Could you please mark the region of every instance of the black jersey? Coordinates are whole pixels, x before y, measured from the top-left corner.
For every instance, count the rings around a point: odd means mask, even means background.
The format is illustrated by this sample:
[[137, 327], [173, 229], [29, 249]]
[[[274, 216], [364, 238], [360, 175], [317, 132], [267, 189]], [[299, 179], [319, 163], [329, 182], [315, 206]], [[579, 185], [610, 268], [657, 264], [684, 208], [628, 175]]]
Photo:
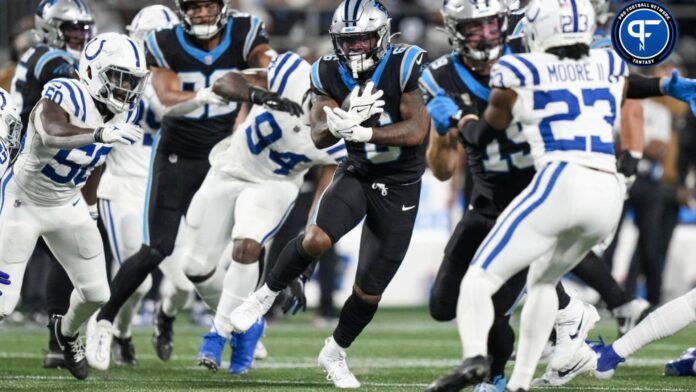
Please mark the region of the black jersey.
[[66, 51], [50, 47], [44, 44], [40, 44], [31, 48], [24, 53], [16, 67], [15, 74], [12, 83], [12, 92], [14, 101], [21, 107], [20, 112], [24, 131], [28, 125], [29, 114], [40, 99], [44, 85], [49, 81], [55, 78], [77, 78], [76, 60]]
[[[312, 67], [311, 78], [314, 93], [329, 96], [341, 106], [354, 87], [372, 80], [376, 88], [385, 91], [382, 98], [385, 102], [384, 111], [380, 118], [379, 127], [402, 121], [400, 106], [402, 94], [412, 92], [418, 88], [418, 79], [422, 70], [428, 61], [427, 52], [417, 46], [405, 45], [392, 45], [371, 73], [364, 75], [364, 79], [354, 80], [350, 71], [333, 55], [326, 56], [315, 62]], [[406, 183], [416, 181], [422, 176], [425, 168], [425, 153], [426, 143], [416, 146], [405, 147], [376, 145], [371, 143], [356, 143], [346, 141], [348, 157], [344, 164], [348, 167], [352, 166], [354, 172], [370, 181], [392, 184]]]
[[[492, 201], [495, 206], [504, 207], [528, 185], [535, 172], [529, 146], [526, 142], [520, 124], [514, 122], [506, 132], [502, 132], [492, 141], [484, 146], [464, 144], [467, 153], [469, 167], [473, 180], [473, 190], [470, 202], [473, 206], [481, 205], [477, 198], [482, 197]], [[481, 115], [487, 107], [490, 92], [488, 76], [481, 76], [470, 70], [455, 52], [441, 57], [431, 63], [423, 73], [419, 82], [427, 101], [433, 98], [441, 89], [467, 105], [474, 105]]]
[[[153, 33], [146, 38], [147, 60], [149, 66], [169, 69], [177, 73], [182, 91], [198, 91], [210, 86], [220, 77], [233, 70], [240, 70], [249, 68], [247, 60], [249, 54], [256, 46], [269, 42], [260, 18], [244, 14], [237, 14], [230, 18], [222, 33], [221, 43], [209, 52], [196, 46], [181, 25]], [[206, 105], [182, 117], [167, 117], [163, 119], [158, 150], [192, 159], [205, 159], [214, 145], [231, 134], [240, 107], [240, 103], [232, 102], [226, 106]]]

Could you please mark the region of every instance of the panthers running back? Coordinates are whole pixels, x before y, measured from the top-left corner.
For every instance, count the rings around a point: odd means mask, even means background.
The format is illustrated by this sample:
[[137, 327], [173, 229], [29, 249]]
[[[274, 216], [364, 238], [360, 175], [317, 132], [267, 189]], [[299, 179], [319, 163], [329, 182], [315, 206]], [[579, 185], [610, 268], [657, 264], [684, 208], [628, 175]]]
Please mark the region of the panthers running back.
[[78, 335], [79, 328], [96, 309], [108, 300], [109, 294], [102, 243], [96, 226], [79, 191], [95, 167], [102, 165], [114, 142], [130, 144], [140, 141], [142, 130], [131, 123], [136, 115], [135, 109], [148, 76], [142, 48], [126, 36], [110, 33], [97, 36], [87, 44], [80, 61], [79, 80], [58, 78], [45, 85], [41, 99], [30, 116], [27, 134], [17, 161], [2, 178], [3, 200], [0, 221], [0, 269], [15, 279], [0, 299], [0, 312], [4, 317], [12, 312], [18, 301], [24, 269], [39, 236], [43, 237], [67, 272], [75, 288], [70, 299], [70, 306], [65, 316], [57, 316], [54, 330], [68, 369], [76, 378], [85, 379], [88, 372], [83, 347]]
[[[204, 338], [199, 351], [199, 364], [216, 371], [221, 363], [221, 355], [228, 339], [232, 348], [229, 371], [233, 375], [246, 372], [251, 365], [255, 346], [265, 329], [265, 320], [261, 319], [244, 333], [234, 333], [230, 320], [230, 312], [240, 304], [243, 298], [256, 289], [261, 276], [261, 261], [265, 247], [282, 225], [293, 206], [306, 172], [314, 165], [328, 165], [332, 167], [345, 158], [346, 148], [343, 142], [325, 149], [318, 149], [311, 141], [308, 113], [301, 119], [286, 113], [269, 110], [261, 106], [254, 106], [238, 131], [215, 146], [211, 153], [211, 170], [189, 207], [181, 242], [187, 275], [196, 275], [200, 272], [209, 271], [217, 264], [221, 256], [229, 266], [211, 330]], [[276, 58], [269, 66], [267, 73], [268, 89], [292, 101], [309, 103], [310, 75], [311, 66], [294, 52], [287, 52]], [[232, 240], [232, 252], [223, 254], [223, 249]]]
[[313, 90], [317, 97], [311, 114], [312, 138], [317, 147], [324, 148], [343, 138], [347, 143], [348, 157], [338, 168], [331, 184], [321, 198], [313, 220], [304, 234], [290, 241], [282, 251], [264, 286], [248, 297], [229, 317], [234, 330], [246, 331], [267, 311], [280, 291], [301, 275], [313, 261], [327, 251], [339, 239], [364, 219], [357, 273], [353, 292], [342, 309], [338, 325], [320, 353], [318, 362], [338, 388], [355, 388], [361, 385], [349, 370], [345, 358], [345, 351], [369, 323], [376, 312], [382, 294], [398, 269], [408, 248], [417, 212], [421, 185], [420, 179], [425, 167], [424, 140], [429, 124], [417, 83], [422, 69], [428, 63], [427, 52], [416, 46], [390, 44], [390, 17], [380, 1], [346, 0], [339, 5], [334, 14], [330, 32], [335, 54], [320, 59], [313, 65], [311, 75]]

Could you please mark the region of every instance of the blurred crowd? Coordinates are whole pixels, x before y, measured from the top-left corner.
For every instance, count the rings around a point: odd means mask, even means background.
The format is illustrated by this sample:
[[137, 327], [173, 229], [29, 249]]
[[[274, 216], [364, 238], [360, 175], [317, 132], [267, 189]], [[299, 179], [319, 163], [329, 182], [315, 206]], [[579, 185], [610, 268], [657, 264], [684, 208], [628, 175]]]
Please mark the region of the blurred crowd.
[[[679, 222], [696, 224], [696, 202], [694, 195], [696, 160], [696, 119], [685, 106], [669, 97], [642, 101], [645, 149], [637, 178], [630, 192], [625, 211], [626, 217], [633, 221], [640, 234], [624, 284], [632, 291], [641, 292], [654, 306], [661, 302], [663, 273], [672, 235]], [[332, 51], [331, 41], [325, 37], [337, 0], [233, 0], [236, 9], [257, 15], [265, 21], [274, 47], [280, 50], [292, 49], [311, 61]], [[440, 0], [386, 0], [385, 4], [393, 14], [392, 33], [400, 33], [397, 41], [416, 43], [429, 51], [432, 59], [450, 50], [448, 40], [437, 28], [441, 25]], [[26, 317], [45, 325], [44, 303], [48, 295], [45, 272], [49, 263], [45, 247], [38, 246], [27, 269], [20, 311], [14, 314], [18, 318]], [[10, 90], [15, 65], [22, 53], [34, 44], [32, 11], [38, 0], [12, 2], [26, 11], [23, 17], [14, 20], [8, 36], [9, 46], [0, 46], [0, 52], [6, 52], [9, 60], [0, 66], [0, 87]], [[146, 2], [140, 1], [92, 1], [99, 32], [120, 30]], [[321, 301], [318, 315], [320, 320], [333, 319], [336, 315], [331, 296], [340, 282], [340, 274], [344, 266], [338, 254], [329, 254], [322, 263], [318, 275], [321, 288]], [[668, 75], [675, 67], [683, 74], [696, 75], [695, 64], [686, 62], [682, 59], [696, 59], [696, 39], [685, 34], [680, 38], [679, 55], [675, 55], [667, 62], [657, 67], [638, 71], [652, 75]], [[275, 242], [282, 245], [302, 227], [315, 185], [311, 175], [302, 194], [306, 203], [299, 202], [285, 229], [278, 234]], [[153, 289], [145, 302], [137, 323], [150, 323], [159, 290]], [[204, 306], [191, 299], [191, 320], [206, 323]], [[463, 173], [453, 184], [453, 194], [459, 194], [466, 180]], [[603, 256], [610, 265], [614, 257], [614, 245]], [[672, 0], [667, 3], [693, 4], [694, 0]], [[272, 248], [269, 252], [271, 258], [279, 250]], [[153, 1], [148, 3], [163, 3], [167, 1]]]

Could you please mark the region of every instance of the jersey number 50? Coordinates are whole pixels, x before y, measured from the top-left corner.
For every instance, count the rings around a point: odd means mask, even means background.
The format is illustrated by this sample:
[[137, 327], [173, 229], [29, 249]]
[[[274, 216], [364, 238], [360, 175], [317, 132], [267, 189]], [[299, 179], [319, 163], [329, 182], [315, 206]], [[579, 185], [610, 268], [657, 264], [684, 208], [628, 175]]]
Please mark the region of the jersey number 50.
[[[93, 169], [101, 163], [101, 162], [110, 151], [112, 147], [106, 146], [102, 146], [98, 148], [96, 144], [93, 144], [70, 150], [61, 150], [54, 156], [53, 161], [45, 166], [40, 172], [58, 184], [67, 184], [73, 182], [76, 187], [85, 182]], [[76, 154], [83, 155], [79, 152], [84, 153], [84, 157], [76, 156]], [[54, 162], [59, 165], [51, 165]]]

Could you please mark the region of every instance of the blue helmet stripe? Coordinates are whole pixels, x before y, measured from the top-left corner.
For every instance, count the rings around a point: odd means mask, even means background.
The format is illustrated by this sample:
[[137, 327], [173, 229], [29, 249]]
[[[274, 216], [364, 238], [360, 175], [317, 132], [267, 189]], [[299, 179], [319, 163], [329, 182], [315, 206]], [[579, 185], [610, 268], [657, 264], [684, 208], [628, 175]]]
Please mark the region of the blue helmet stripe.
[[2, 102], [0, 104], [0, 110], [4, 110], [6, 106], [7, 102], [7, 100], [4, 93], [0, 92], [0, 97], [2, 100]]
[[165, 18], [168, 23], [171, 23], [171, 18], [169, 14], [166, 9], [162, 9], [163, 15], [164, 13]]
[[356, 4], [354, 8], [353, 14], [354, 26], [356, 23], [358, 18], [358, 14], [361, 4], [363, 0], [357, 0]]
[[128, 41], [133, 49], [135, 55], [136, 61], [136, 67], [139, 68], [140, 66], [140, 59], [137, 47], [135, 43], [129, 38], [128, 37]]
[[573, 17], [573, 30], [574, 32], [578, 32], [578, 12], [577, 7], [576, 0], [570, 0], [572, 9]]
[[283, 92], [289, 78], [289, 77], [299, 66], [302, 62], [304, 60], [300, 58], [297, 58], [295, 62], [292, 64], [284, 75], [282, 79], [277, 93], [281, 96]]
[[351, 0], [345, 0], [344, 7], [344, 21], [346, 21], [346, 23], [349, 19], [349, 14], [350, 4]]
[[292, 52], [287, 52], [287, 53], [283, 55], [279, 62], [277, 66], [275, 67], [273, 76], [268, 86], [269, 89], [272, 90], [275, 83], [276, 79], [280, 73], [281, 69], [290, 57], [292, 57]]

